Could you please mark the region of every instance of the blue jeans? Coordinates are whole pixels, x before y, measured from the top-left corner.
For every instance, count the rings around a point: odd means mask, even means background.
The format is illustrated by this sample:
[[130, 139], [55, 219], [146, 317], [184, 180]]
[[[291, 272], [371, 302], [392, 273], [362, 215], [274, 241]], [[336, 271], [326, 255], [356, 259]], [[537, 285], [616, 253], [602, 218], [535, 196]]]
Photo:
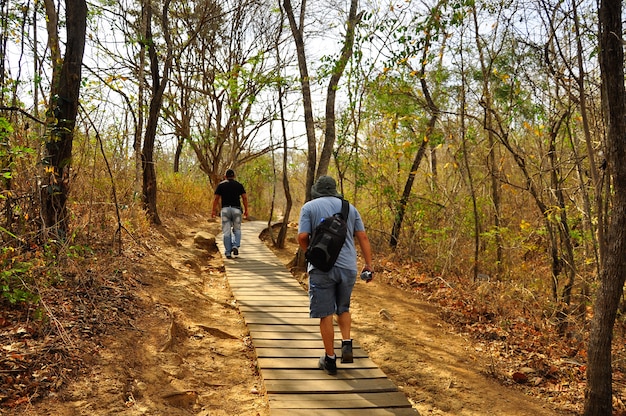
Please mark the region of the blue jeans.
[[234, 207], [223, 207], [221, 211], [221, 217], [223, 237], [223, 241], [225, 249], [225, 256], [231, 255], [232, 248], [235, 247], [240, 248], [241, 234], [242, 212], [240, 208]]

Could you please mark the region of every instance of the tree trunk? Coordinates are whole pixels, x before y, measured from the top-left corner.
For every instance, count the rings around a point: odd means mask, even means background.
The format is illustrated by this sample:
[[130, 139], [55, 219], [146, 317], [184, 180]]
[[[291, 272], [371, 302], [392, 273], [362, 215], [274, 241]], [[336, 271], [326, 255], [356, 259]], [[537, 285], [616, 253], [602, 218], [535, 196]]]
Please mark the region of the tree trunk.
[[626, 260], [624, 253], [626, 249], [626, 94], [624, 83], [624, 55], [621, 37], [615, 34], [622, 34], [622, 0], [601, 0], [599, 14], [600, 36], [599, 44], [600, 62], [603, 95], [607, 98], [603, 101], [607, 125], [608, 170], [613, 176], [612, 212], [607, 234], [607, 249], [606, 258], [601, 269], [600, 282], [595, 301], [588, 348], [587, 385], [585, 396], [584, 416], [610, 415], [612, 411], [612, 373], [611, 348], [615, 319], [625, 280]]
[[390, 247], [394, 248], [398, 245], [400, 231], [402, 226], [404, 216], [416, 174], [418, 168], [426, 152], [428, 143], [427, 136], [425, 136], [416, 154], [404, 188], [403, 193], [398, 205], [389, 243]]
[[144, 125], [145, 109], [144, 103], [145, 89], [144, 83], [145, 69], [145, 60], [147, 45], [146, 36], [148, 32], [148, 24], [152, 14], [150, 5], [147, 0], [141, 1], [141, 15], [140, 38], [145, 40], [139, 43], [140, 50], [139, 51], [138, 72], [137, 76], [138, 82], [138, 100], [137, 111], [138, 115], [134, 135], [133, 147], [135, 158], [134, 198], [138, 198], [142, 191], [142, 175], [143, 167], [142, 144], [142, 137]]
[[327, 96], [325, 114], [325, 137], [316, 176], [317, 177], [327, 174], [336, 138], [335, 113], [335, 104], [338, 85], [349, 60], [352, 56], [354, 43], [355, 29], [361, 18], [363, 13], [357, 14], [358, 0], [351, 0], [351, 4], [344, 41], [340, 58], [336, 64], [332, 73], [327, 90]]
[[315, 171], [317, 160], [317, 146], [315, 134], [315, 129], [312, 106], [312, 101], [309, 77], [303, 35], [304, 21], [304, 17], [306, 6], [306, 0], [302, 1], [300, 13], [299, 24], [296, 22], [291, 1], [289, 0], [284, 0], [283, 6], [287, 15], [289, 21], [290, 27], [296, 46], [303, 100], [306, 133], [307, 139], [307, 163], [306, 182], [305, 186], [306, 190], [306, 201], [311, 200], [311, 188], [315, 179]]
[[476, 191], [473, 177], [469, 160], [469, 150], [467, 145], [466, 112], [466, 101], [467, 75], [465, 64], [465, 59], [463, 55], [463, 39], [461, 39], [461, 48], [459, 49], [461, 54], [460, 65], [461, 81], [459, 119], [460, 126], [461, 144], [464, 165], [466, 170], [466, 174], [468, 178], [468, 183], [470, 194], [472, 201], [474, 229], [474, 244], [473, 273], [473, 280], [477, 281], [478, 277], [480, 245], [480, 233], [481, 223], [480, 214], [477, 203]]
[[431, 114], [421, 145], [416, 154], [404, 188], [403, 193], [398, 205], [389, 243], [390, 247], [394, 248], [398, 245], [400, 231], [402, 226], [404, 215], [414, 181], [416, 173], [426, 152], [430, 134], [433, 131], [439, 116], [439, 110], [432, 98], [424, 76], [425, 68], [422, 68], [422, 75], [420, 79], [421, 86], [428, 109]]
[[151, 18], [151, 9], [148, 14], [146, 39], [150, 40], [148, 48], [152, 78], [152, 92], [144, 142], [144, 146], [142, 151], [143, 183], [143, 202], [148, 216], [153, 224], [161, 224], [157, 208], [157, 179], [154, 158], [154, 146], [156, 138], [157, 125], [165, 89], [169, 78], [169, 74], [172, 64], [172, 50], [169, 33], [168, 11], [170, 0], [166, 0], [163, 5], [163, 9], [161, 19], [162, 29], [166, 42], [167, 48], [162, 77], [159, 76], [158, 59], [156, 48], [152, 41]]
[[[276, 246], [279, 248], [284, 248], [287, 237], [288, 225], [293, 202], [290, 187], [288, 173], [288, 165], [289, 161], [288, 154], [288, 137], [286, 129], [283, 98], [285, 92], [282, 83], [278, 83], [278, 100], [280, 115], [281, 131], [283, 139], [282, 178], [283, 189], [286, 201], [282, 224], [277, 237]], [[279, 70], [283, 67], [280, 54], [279, 43], [280, 36], [278, 36], [274, 46]], [[281, 9], [281, 29], [284, 17]]]
[[175, 173], [179, 173], [180, 169], [180, 160], [182, 153], [184, 142], [184, 137], [180, 136], [177, 136], [177, 145], [175, 150], [173, 168], [173, 172]]
[[[592, 220], [592, 215], [591, 204], [587, 189], [581, 186], [584, 204], [585, 214], [585, 221], [590, 231], [597, 268], [598, 274], [602, 267], [603, 258], [606, 251], [605, 231], [604, 202], [602, 191], [603, 180], [598, 169], [589, 120], [587, 100], [587, 93], [585, 90], [585, 70], [583, 53], [582, 38], [577, 10], [577, 3], [573, 1], [572, 5], [574, 24], [576, 35], [575, 37], [577, 45], [577, 60], [579, 69], [579, 73], [577, 78], [578, 92], [580, 103], [580, 110], [587, 152], [586, 158], [589, 162], [589, 171], [592, 179], [596, 208], [596, 216], [597, 226]], [[580, 164], [577, 160], [577, 168]], [[575, 145], [571, 147], [575, 150]]]
[[[67, 38], [65, 56], [59, 72], [57, 62], [53, 61], [53, 82], [47, 117], [47, 128], [48, 134], [43, 162], [47, 175], [42, 188], [42, 215], [45, 228], [56, 238], [62, 240], [67, 236], [68, 226], [68, 218], [66, 204], [69, 194], [70, 170], [72, 154], [73, 136], [79, 102], [79, 96], [81, 81], [81, 70], [85, 44], [87, 9], [86, 0], [66, 0], [66, 16]], [[59, 47], [57, 42], [51, 49]], [[56, 21], [56, 12], [54, 12], [54, 21]], [[51, 12], [48, 6], [46, 11]]]

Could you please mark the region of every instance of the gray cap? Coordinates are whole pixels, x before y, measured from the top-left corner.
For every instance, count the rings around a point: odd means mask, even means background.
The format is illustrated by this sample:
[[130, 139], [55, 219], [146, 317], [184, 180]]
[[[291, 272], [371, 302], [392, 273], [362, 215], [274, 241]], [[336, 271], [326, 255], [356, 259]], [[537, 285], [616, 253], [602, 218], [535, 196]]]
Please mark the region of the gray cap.
[[328, 176], [322, 176], [317, 179], [316, 183], [312, 186], [311, 190], [311, 194], [312, 198], [316, 198], [326, 196], [343, 197], [337, 192], [336, 185], [336, 181], [332, 177]]

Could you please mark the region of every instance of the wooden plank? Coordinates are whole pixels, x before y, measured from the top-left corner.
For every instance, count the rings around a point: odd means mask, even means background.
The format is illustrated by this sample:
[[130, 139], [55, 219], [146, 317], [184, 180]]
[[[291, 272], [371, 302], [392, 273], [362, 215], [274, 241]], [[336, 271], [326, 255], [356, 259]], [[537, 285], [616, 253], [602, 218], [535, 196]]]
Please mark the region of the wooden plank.
[[269, 276], [264, 276], [257, 274], [251, 275], [248, 277], [239, 274], [235, 277], [228, 277], [229, 284], [235, 286], [238, 284], [248, 284], [246, 285], [256, 284], [257, 286], [262, 285], [266, 285], [269, 283], [279, 284], [281, 285], [286, 284], [290, 284], [295, 287], [301, 287], [293, 278], [286, 276], [282, 276], [273, 274]]
[[410, 404], [403, 392], [382, 392], [384, 393], [336, 394], [299, 394], [295, 395], [291, 394], [273, 394], [269, 395], [270, 407], [273, 409], [319, 409], [328, 408], [347, 409], [351, 408], [368, 409], [382, 407], [410, 407]]
[[299, 295], [304, 296], [308, 298], [308, 293], [299, 286], [295, 285], [290, 285], [286, 283], [278, 283], [274, 282], [270, 283], [266, 282], [241, 282], [240, 284], [229, 283], [229, 287], [234, 290], [236, 289], [242, 292], [261, 293], [269, 295], [272, 290], [281, 291], [291, 291]]
[[[315, 326], [297, 326], [299, 327], [288, 325], [264, 325], [250, 324], [248, 326], [250, 334], [254, 334], [258, 339], [317, 339], [320, 334], [318, 329], [317, 331]], [[335, 339], [341, 339], [341, 334], [338, 328], [335, 328]], [[312, 337], [303, 336], [308, 334], [314, 336]], [[302, 334], [299, 336], [293, 336], [297, 334]]]
[[276, 324], [248, 324], [249, 331], [262, 332], [264, 331], [269, 332], [315, 332], [315, 333], [319, 332], [319, 323], [313, 323], [305, 325], [294, 325], [284, 324], [280, 325]]
[[306, 303], [302, 301], [295, 298], [283, 299], [267, 299], [236, 299], [239, 304], [258, 307], [265, 306], [271, 307], [272, 306], [302, 306]]
[[288, 290], [308, 298], [308, 293], [299, 286], [295, 285], [291, 285], [287, 283], [273, 282], [240, 282], [242, 283], [230, 282], [229, 285], [230, 289], [237, 289], [243, 292], [263, 292], [264, 294], [268, 294], [273, 290], [283, 290], [287, 291]]
[[[263, 369], [301, 369], [306, 370], [315, 369], [320, 372], [317, 368], [318, 360], [314, 358], [266, 358], [260, 357], [258, 360], [258, 366]], [[376, 364], [372, 362], [369, 358], [356, 358], [352, 364], [338, 363], [338, 371], [349, 371], [353, 369], [378, 368]]]
[[[365, 411], [362, 409], [324, 409], [322, 413], [325, 416], [365, 416], [363, 415], [372, 416], [420, 416], [416, 409], [410, 408], [380, 408], [378, 409], [369, 409]], [[317, 414], [311, 409], [277, 409], [271, 411], [271, 416], [309, 416]]]
[[[257, 347], [255, 342], [255, 349], [258, 357], [267, 358], [278, 358], [282, 357], [287, 358], [313, 358], [320, 357], [324, 352], [323, 345], [318, 345], [317, 348], [310, 348], [306, 349], [300, 348], [261, 348]], [[360, 349], [354, 349], [353, 354], [354, 358], [368, 358], [367, 354]]]
[[[327, 416], [386, 415], [418, 415], [406, 398], [357, 344], [353, 345], [354, 363], [342, 364], [338, 361], [338, 373], [332, 376], [317, 368], [319, 358], [323, 353], [323, 345], [319, 331], [319, 320], [309, 318], [309, 301], [307, 292], [258, 237], [260, 233], [267, 225], [257, 221], [245, 223], [243, 227], [242, 249], [238, 258], [225, 260], [226, 280], [246, 323], [256, 352], [258, 365], [269, 397], [272, 416], [291, 416], [323, 414]], [[339, 354], [341, 334], [335, 326], [335, 347]]]
[[308, 297], [300, 291], [285, 289], [279, 289], [274, 291], [258, 290], [242, 290], [239, 288], [230, 288], [236, 298], [242, 300], [253, 299], [257, 299], [261, 296], [268, 298], [279, 299], [298, 299], [308, 305]]
[[226, 270], [226, 274], [234, 277], [249, 276], [256, 274], [264, 276], [273, 276], [278, 275], [288, 277], [295, 281], [295, 279], [288, 270], [273, 264], [265, 264], [256, 262], [256, 264], [240, 265], [231, 265]]
[[308, 307], [306, 310], [295, 311], [277, 312], [269, 312], [248, 311], [244, 313], [246, 320], [250, 319], [250, 322], [254, 322], [255, 319], [265, 319], [269, 318], [282, 319], [289, 320], [293, 318], [302, 319], [313, 319], [319, 323], [318, 319], [309, 317]]
[[250, 330], [250, 335], [254, 342], [260, 339], [283, 340], [316, 340], [320, 343], [322, 339], [319, 332], [286, 332], [264, 331], [260, 331]]
[[[274, 339], [254, 339], [254, 346], [257, 348], [279, 348], [283, 349], [298, 348], [308, 349], [315, 348], [323, 348], [323, 346], [319, 340], [314, 340]], [[336, 349], [341, 349], [341, 340], [336, 339], [334, 345]], [[353, 344], [353, 352], [359, 347]]]
[[296, 280], [287, 270], [283, 270], [277, 269], [274, 265], [269, 267], [263, 267], [252, 270], [231, 267], [226, 271], [226, 275], [239, 280], [251, 279], [255, 276], [262, 278], [282, 278], [287, 280], [296, 282]]
[[283, 296], [287, 295], [301, 298], [305, 305], [308, 305], [309, 299], [308, 293], [307, 293], [296, 287], [277, 287], [271, 284], [268, 289], [267, 285], [257, 287], [253, 286], [229, 286], [234, 295], [241, 298], [254, 296], [259, 297], [261, 296], [269, 298], [274, 298], [278, 296]]
[[263, 273], [263, 270], [250, 272], [239, 270], [228, 269], [226, 272], [227, 277], [234, 282], [240, 282], [263, 280], [283, 280], [286, 282], [299, 283], [288, 271], [278, 271], [275, 269], [269, 269]]
[[247, 294], [240, 296], [238, 296], [238, 300], [243, 301], [265, 301], [270, 300], [268, 301], [279, 300], [296, 300], [300, 302], [308, 302], [308, 297], [301, 293], [293, 292], [289, 294], [280, 295], [276, 296], [271, 296], [268, 300], [268, 296], [262, 294], [258, 295], [254, 294]]
[[300, 369], [277, 369], [265, 368], [261, 370], [262, 375], [265, 380], [275, 379], [276, 380], [284, 379], [289, 380], [315, 379], [320, 380], [343, 379], [349, 379], [364, 378], [362, 379], [387, 378], [384, 372], [378, 368], [354, 368], [346, 370], [339, 364], [340, 370], [337, 375], [332, 376], [317, 368], [312, 368], [308, 370]]
[[241, 295], [247, 295], [262, 294], [269, 297], [272, 297], [272, 293], [279, 292], [290, 292], [306, 299], [306, 304], [308, 304], [308, 293], [300, 288], [295, 286], [279, 285], [272, 283], [273, 284], [251, 285], [228, 285], [233, 292], [241, 293]]
[[286, 393], [292, 394], [297, 393], [323, 393], [327, 394], [350, 393], [392, 392], [397, 391], [397, 387], [390, 380], [386, 379], [360, 379], [344, 380], [340, 379], [334, 380], [266, 380], [265, 383], [267, 394]]
[[309, 313], [309, 307], [304, 305], [292, 306], [263, 306], [243, 305], [239, 305], [239, 309], [244, 313], [258, 313], [256, 312], [265, 313], [279, 313], [300, 312]]
[[252, 324], [259, 325], [281, 325], [310, 326], [314, 326], [319, 328], [319, 320], [306, 317], [305, 318], [285, 317], [284, 318], [278, 317], [269, 316], [265, 317], [259, 317], [244, 315], [246, 323], [250, 325]]
[[[235, 287], [244, 290], [262, 290], [267, 293], [273, 290], [289, 289], [294, 290], [306, 296], [307, 292], [299, 283], [292, 280], [285, 280], [274, 278], [275, 279], [268, 278], [260, 281], [252, 279], [229, 279], [229, 283], [231, 287]], [[271, 286], [268, 282], [272, 282]]]

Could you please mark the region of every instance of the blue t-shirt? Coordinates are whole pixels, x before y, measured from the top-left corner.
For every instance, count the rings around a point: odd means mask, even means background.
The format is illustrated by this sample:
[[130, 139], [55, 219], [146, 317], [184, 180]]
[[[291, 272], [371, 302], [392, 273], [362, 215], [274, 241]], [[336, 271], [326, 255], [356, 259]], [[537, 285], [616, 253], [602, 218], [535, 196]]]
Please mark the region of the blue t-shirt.
[[[300, 212], [298, 233], [307, 233], [312, 234], [313, 230], [323, 219], [331, 216], [341, 211], [341, 199], [336, 197], [329, 196], [314, 199], [304, 204]], [[348, 231], [344, 245], [334, 266], [352, 270], [356, 273], [357, 269], [357, 256], [354, 238], [355, 231], [365, 231], [365, 227], [358, 211], [351, 203], [347, 222]]]

